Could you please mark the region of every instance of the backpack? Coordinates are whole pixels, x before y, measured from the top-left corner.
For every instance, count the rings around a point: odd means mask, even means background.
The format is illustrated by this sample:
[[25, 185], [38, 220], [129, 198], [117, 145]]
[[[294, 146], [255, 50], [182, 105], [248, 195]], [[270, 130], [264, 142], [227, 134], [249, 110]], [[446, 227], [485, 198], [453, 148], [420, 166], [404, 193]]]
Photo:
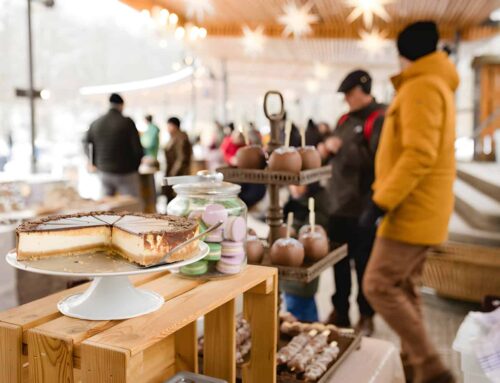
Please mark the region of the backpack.
[[[363, 135], [367, 143], [368, 141], [369, 144], [373, 131], [374, 123], [378, 117], [385, 114], [385, 109], [381, 108], [375, 110], [369, 114], [364, 123], [363, 128]], [[345, 113], [347, 114], [342, 115], [339, 120], [338, 122], [338, 126], [342, 125], [350, 116], [349, 113]]]

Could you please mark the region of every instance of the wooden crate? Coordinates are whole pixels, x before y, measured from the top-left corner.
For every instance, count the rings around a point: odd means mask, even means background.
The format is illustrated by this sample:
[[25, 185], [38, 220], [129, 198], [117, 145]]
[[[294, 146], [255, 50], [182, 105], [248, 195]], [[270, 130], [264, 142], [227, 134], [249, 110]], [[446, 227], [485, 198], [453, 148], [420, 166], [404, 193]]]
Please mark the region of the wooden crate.
[[233, 277], [216, 281], [205, 281], [188, 279], [164, 272], [142, 275], [131, 278], [134, 284], [151, 290], [164, 296], [166, 303], [157, 311], [140, 317], [119, 321], [87, 321], [63, 316], [57, 311], [56, 303], [65, 296], [83, 291], [89, 285], [82, 285], [0, 313], [0, 382], [16, 383], [21, 382], [76, 382], [109, 383], [162, 382], [180, 370], [198, 371], [197, 352], [196, 319], [205, 316], [205, 358], [203, 367], [205, 374], [234, 382], [236, 373], [235, 352], [235, 298], [243, 293], [244, 305], [244, 315], [251, 325], [253, 347], [260, 351], [252, 353], [250, 361], [242, 373], [245, 382], [276, 382], [275, 357], [277, 342], [277, 271], [273, 268], [249, 265], [239, 274]]
[[453, 242], [449, 242], [441, 246], [429, 250], [427, 259], [424, 268], [422, 281], [424, 285], [435, 290], [438, 295], [473, 302], [481, 302], [486, 295], [500, 295], [500, 248], [489, 247]]
[[316, 169], [306, 170], [296, 173], [277, 171], [271, 171], [267, 169], [242, 169], [231, 167], [225, 167], [219, 168], [216, 170], [224, 175], [224, 180], [229, 182], [257, 184], [276, 185], [307, 185], [321, 180], [330, 178], [332, 170], [331, 165], [327, 165]]

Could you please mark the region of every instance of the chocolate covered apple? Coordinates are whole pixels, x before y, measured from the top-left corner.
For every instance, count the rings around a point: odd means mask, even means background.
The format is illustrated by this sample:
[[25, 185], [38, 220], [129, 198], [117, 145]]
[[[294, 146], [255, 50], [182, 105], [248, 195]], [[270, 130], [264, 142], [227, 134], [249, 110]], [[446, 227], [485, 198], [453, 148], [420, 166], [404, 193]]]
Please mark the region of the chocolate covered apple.
[[297, 240], [293, 238], [281, 238], [276, 240], [272, 246], [270, 252], [270, 258], [272, 263], [276, 265], [291, 266], [296, 267], [301, 266], [304, 260], [305, 253], [303, 245]]
[[298, 152], [301, 157], [302, 165], [302, 170], [306, 170], [319, 168], [321, 165], [321, 157], [319, 153], [314, 146], [305, 146], [298, 148]]
[[300, 172], [302, 167], [302, 159], [296, 148], [292, 147], [282, 147], [273, 151], [269, 159], [268, 165], [270, 170], [276, 171], [280, 171], [296, 173]]
[[328, 253], [329, 248], [328, 244], [328, 240], [322, 232], [318, 231], [306, 232], [299, 236], [299, 240], [302, 244], [304, 248], [306, 258], [312, 261], [316, 261], [325, 257]]
[[255, 236], [248, 236], [245, 244], [245, 248], [247, 257], [249, 263], [257, 264], [261, 262], [264, 254], [264, 246], [261, 240]]
[[245, 169], [264, 169], [266, 165], [266, 159], [265, 154], [261, 146], [255, 145], [250, 145], [248, 146], [242, 147], [237, 151], [236, 156], [236, 164], [238, 168]]

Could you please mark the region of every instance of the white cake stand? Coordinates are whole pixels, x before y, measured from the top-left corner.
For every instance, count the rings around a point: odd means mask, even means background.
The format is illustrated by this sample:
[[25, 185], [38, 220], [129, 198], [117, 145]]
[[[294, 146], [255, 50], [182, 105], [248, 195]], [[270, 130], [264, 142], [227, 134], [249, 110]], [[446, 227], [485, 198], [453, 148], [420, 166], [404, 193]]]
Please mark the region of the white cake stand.
[[136, 288], [129, 280], [130, 275], [142, 274], [168, 270], [175, 272], [181, 267], [195, 262], [205, 257], [209, 251], [208, 245], [200, 241], [198, 253], [190, 259], [150, 269], [142, 269], [130, 263], [118, 259], [99, 256], [93, 254], [65, 257], [59, 257], [49, 260], [27, 261], [18, 261], [15, 250], [10, 251], [6, 256], [6, 261], [12, 266], [21, 270], [42, 274], [75, 277], [90, 277], [94, 278], [89, 288], [84, 292], [69, 296], [59, 301], [57, 307], [62, 314], [71, 317], [90, 320], [115, 320], [131, 318], [149, 313], [157, 310], [164, 304], [164, 298], [158, 294], [152, 291]]

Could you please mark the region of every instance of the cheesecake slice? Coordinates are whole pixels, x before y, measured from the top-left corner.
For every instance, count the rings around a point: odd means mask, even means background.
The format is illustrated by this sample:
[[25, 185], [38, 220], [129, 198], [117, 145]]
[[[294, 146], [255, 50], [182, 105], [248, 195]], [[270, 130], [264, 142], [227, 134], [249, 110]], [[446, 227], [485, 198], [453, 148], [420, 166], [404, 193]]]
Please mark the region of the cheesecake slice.
[[[45, 258], [55, 256], [71, 255], [97, 251], [110, 251], [141, 265], [150, 265], [158, 262], [165, 254], [176, 246], [196, 235], [198, 231], [198, 224], [193, 220], [181, 217], [162, 215], [123, 213], [93, 212], [61, 216], [55, 216], [23, 223], [17, 230], [17, 258], [21, 260]], [[175, 253], [165, 261], [172, 262], [188, 259], [195, 255], [198, 250], [198, 240]]]

